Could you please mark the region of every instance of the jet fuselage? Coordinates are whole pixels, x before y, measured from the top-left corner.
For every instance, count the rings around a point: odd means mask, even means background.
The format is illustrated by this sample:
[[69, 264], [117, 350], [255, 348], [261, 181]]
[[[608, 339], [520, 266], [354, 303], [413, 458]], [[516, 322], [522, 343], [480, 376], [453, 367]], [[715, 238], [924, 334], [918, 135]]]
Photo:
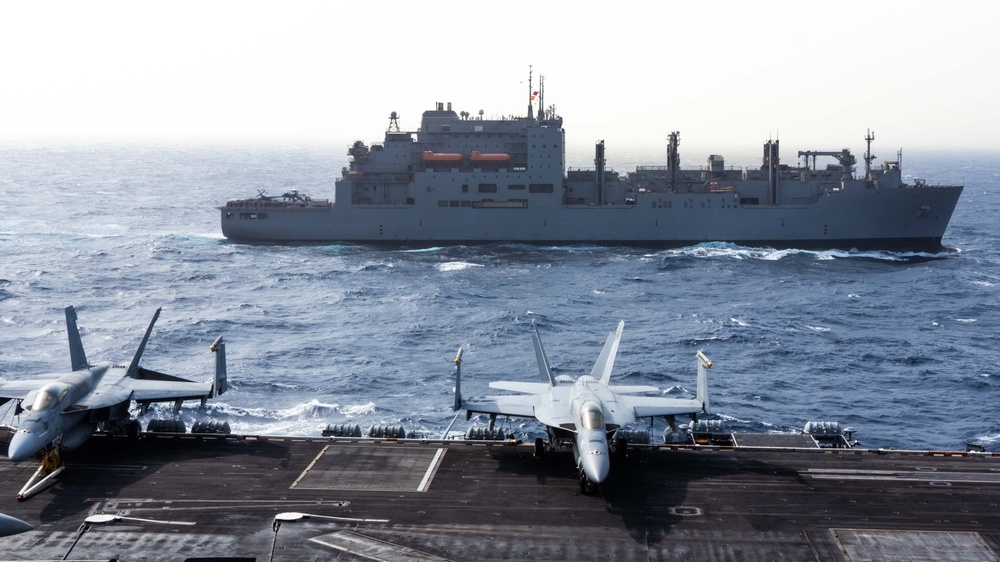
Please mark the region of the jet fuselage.
[[606, 393], [601, 391], [608, 388], [589, 374], [579, 378], [574, 384], [571, 396], [571, 409], [574, 414], [577, 431], [574, 436], [574, 452], [578, 467], [590, 482], [598, 484], [606, 479], [610, 470], [610, 461], [607, 437], [608, 430], [605, 420], [604, 402], [601, 395]]
[[[34, 396], [9, 444], [8, 455], [12, 461], [20, 461], [28, 458], [76, 427], [83, 421], [87, 413], [84, 409], [78, 412], [67, 412], [67, 408], [92, 392], [107, 370], [108, 366], [92, 367], [63, 376], [33, 392]], [[94, 430], [85, 431], [87, 438]]]

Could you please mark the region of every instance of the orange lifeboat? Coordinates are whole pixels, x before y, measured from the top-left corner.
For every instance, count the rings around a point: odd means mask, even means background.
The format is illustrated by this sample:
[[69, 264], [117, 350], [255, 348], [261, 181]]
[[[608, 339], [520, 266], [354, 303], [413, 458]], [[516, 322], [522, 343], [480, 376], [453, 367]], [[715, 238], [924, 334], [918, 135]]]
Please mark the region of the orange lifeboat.
[[435, 153], [431, 151], [424, 151], [423, 154], [422, 160], [426, 162], [443, 163], [459, 163], [464, 161], [464, 156], [459, 153]]
[[504, 163], [511, 162], [511, 155], [504, 153], [482, 153], [478, 151], [471, 151], [470, 161], [475, 162]]
[[735, 186], [729, 185], [720, 185], [716, 182], [709, 182], [709, 191], [713, 193], [720, 193], [731, 192], [735, 191]]

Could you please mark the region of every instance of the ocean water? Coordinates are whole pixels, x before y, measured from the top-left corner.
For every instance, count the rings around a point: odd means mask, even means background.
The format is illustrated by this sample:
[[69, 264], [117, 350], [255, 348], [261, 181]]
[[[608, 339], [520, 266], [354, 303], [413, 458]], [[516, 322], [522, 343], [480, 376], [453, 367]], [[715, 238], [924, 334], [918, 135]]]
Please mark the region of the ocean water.
[[[944, 240], [953, 251], [942, 254], [777, 250], [710, 243], [671, 251], [615, 247], [495, 245], [414, 249], [341, 245], [284, 246], [235, 244], [221, 237], [217, 207], [232, 198], [297, 189], [317, 197], [331, 197], [334, 179], [347, 160], [343, 146], [228, 147], [6, 144], [0, 150], [0, 378], [19, 378], [69, 369], [63, 308], [74, 304], [90, 361], [129, 362], [155, 308], [164, 307], [143, 359], [144, 367], [200, 380], [211, 376], [214, 355], [207, 349], [218, 334], [226, 337], [231, 391], [203, 408], [189, 402], [180, 413], [190, 427], [195, 419], [223, 419], [240, 433], [316, 435], [329, 423], [404, 425], [408, 430], [437, 438], [452, 420], [453, 357], [464, 345], [463, 386], [466, 395], [486, 394], [491, 379], [537, 380], [530, 330], [536, 321], [556, 373], [576, 375], [590, 370], [607, 335], [621, 318], [626, 324], [613, 380], [625, 384], [653, 384], [668, 395], [691, 396], [695, 386], [695, 352], [702, 349], [715, 363], [709, 374], [714, 415], [734, 431], [798, 432], [808, 420], [830, 420], [855, 428], [863, 447], [962, 449], [970, 442], [1000, 451], [1000, 237], [998, 233], [1000, 154], [907, 154], [903, 164], [908, 177], [967, 186]], [[543, 434], [540, 424], [512, 419], [504, 427], [528, 438]], [[0, 406], [0, 422], [11, 423], [11, 403]], [[155, 408], [143, 421], [166, 414], [167, 408]], [[452, 432], [461, 433], [469, 426], [461, 417]]]

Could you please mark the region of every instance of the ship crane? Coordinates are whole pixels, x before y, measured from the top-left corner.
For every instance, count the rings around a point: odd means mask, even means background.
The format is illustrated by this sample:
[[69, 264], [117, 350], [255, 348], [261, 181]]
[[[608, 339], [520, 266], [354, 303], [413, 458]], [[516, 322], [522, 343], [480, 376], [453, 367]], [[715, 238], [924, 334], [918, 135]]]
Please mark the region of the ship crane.
[[[840, 151], [799, 151], [797, 156], [801, 157], [805, 156], [805, 161], [806, 167], [815, 171], [816, 167], [816, 158], [819, 156], [829, 156], [837, 159], [839, 163], [842, 167], [845, 175], [845, 179], [850, 179], [853, 175], [854, 166], [856, 163], [856, 158], [850, 152], [850, 150], [845, 148]], [[813, 159], [811, 168], [809, 165], [809, 157]]]

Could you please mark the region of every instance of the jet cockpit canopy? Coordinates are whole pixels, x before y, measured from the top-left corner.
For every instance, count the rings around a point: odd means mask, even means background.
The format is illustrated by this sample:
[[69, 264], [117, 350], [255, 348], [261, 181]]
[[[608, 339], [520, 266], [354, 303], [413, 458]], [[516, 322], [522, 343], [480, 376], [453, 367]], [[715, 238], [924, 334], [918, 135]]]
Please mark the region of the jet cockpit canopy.
[[54, 408], [64, 400], [69, 391], [69, 385], [62, 382], [55, 382], [44, 385], [38, 392], [30, 409], [33, 411], [41, 411]]

